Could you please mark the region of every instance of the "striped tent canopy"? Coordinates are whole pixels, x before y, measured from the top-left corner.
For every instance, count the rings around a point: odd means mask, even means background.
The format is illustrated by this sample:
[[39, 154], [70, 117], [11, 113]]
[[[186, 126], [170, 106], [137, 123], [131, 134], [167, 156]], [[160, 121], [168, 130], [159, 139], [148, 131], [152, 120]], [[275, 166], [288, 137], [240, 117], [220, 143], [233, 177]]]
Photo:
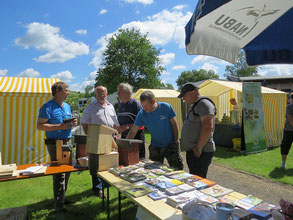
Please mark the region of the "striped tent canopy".
[[183, 128], [182, 127], [182, 123], [181, 104], [181, 99], [177, 98], [180, 93], [178, 91], [169, 89], [139, 89], [137, 92], [132, 95], [132, 98], [139, 100], [141, 93], [148, 90], [149, 91], [153, 92], [157, 101], [160, 102], [165, 102], [171, 105], [174, 110], [176, 113], [176, 118], [178, 125], [179, 129]]
[[[285, 120], [285, 113], [287, 102], [287, 98], [286, 93], [273, 89], [265, 87], [261, 87], [263, 108], [264, 124], [265, 128], [266, 140], [267, 147], [275, 146], [279, 146], [281, 142], [283, 133], [283, 129]], [[216, 80], [206, 80], [199, 85], [199, 91], [201, 95], [207, 96], [211, 98], [215, 103], [217, 107], [217, 120], [220, 122], [224, 115], [230, 116], [230, 112], [233, 108], [230, 102], [230, 98], [235, 98], [238, 103], [242, 103], [242, 82], [236, 82]]]
[[[0, 145], [1, 143], [0, 150], [2, 153], [2, 163], [5, 164], [11, 163], [22, 164], [33, 163], [38, 161], [43, 162], [48, 161], [48, 156], [44, 141], [45, 136], [44, 132], [38, 131], [36, 127], [36, 124], [40, 107], [51, 98], [51, 86], [60, 79], [46, 78], [36, 78], [14, 77], [0, 77]], [[32, 146], [34, 150], [30, 150]]]

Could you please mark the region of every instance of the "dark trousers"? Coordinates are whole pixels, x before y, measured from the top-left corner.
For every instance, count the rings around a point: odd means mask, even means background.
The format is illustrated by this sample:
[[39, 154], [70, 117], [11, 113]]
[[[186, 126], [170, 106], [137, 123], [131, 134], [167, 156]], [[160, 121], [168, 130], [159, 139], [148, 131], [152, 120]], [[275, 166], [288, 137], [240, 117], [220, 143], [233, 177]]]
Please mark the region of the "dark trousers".
[[288, 155], [293, 141], [293, 131], [284, 131], [283, 138], [281, 145], [281, 154], [284, 155]]
[[[67, 188], [68, 181], [70, 176], [70, 173], [64, 173], [60, 174], [57, 174], [53, 175], [53, 181], [54, 201], [54, 207], [56, 211], [59, 211], [63, 209], [64, 207], [65, 199], [65, 195]], [[56, 149], [56, 145], [54, 145], [48, 144], [47, 147], [51, 160], [52, 161], [57, 161]]]
[[206, 178], [208, 170], [209, 165], [211, 164], [214, 153], [215, 152], [202, 152], [200, 157], [195, 157], [193, 151], [187, 151], [186, 154], [186, 159], [189, 170], [190, 173], [201, 177]]
[[98, 154], [89, 153], [89, 171], [92, 177], [92, 191], [93, 189], [94, 193], [97, 193], [99, 189], [99, 187], [98, 187], [101, 182], [97, 175], [99, 162], [99, 158]]
[[162, 163], [164, 162], [164, 158], [166, 158], [168, 162], [170, 167], [180, 170], [183, 170], [183, 163], [182, 159], [178, 145], [174, 143], [165, 147], [158, 147], [151, 145], [149, 146], [150, 158], [153, 162], [154, 161]]

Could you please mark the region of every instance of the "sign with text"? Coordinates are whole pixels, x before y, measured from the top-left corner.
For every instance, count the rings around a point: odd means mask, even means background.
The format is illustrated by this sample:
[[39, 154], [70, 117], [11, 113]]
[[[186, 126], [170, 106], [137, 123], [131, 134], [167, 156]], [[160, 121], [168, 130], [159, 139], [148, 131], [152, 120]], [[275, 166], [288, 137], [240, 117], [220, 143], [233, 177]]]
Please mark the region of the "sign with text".
[[244, 132], [246, 152], [251, 153], [266, 150], [266, 144], [264, 124], [263, 117], [263, 109], [261, 91], [261, 84], [254, 82], [244, 82], [242, 86], [243, 86], [242, 90], [243, 100], [243, 120]]

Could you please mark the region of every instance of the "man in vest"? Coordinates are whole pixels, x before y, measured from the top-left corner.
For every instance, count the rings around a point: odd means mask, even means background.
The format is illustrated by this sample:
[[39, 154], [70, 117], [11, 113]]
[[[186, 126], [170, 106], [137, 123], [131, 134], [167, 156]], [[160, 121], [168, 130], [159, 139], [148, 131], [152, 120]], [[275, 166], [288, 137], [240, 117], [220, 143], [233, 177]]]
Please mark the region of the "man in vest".
[[184, 84], [178, 97], [181, 98], [188, 103], [192, 105], [190, 110], [187, 115], [186, 119], [183, 124], [181, 135], [181, 146], [184, 151], [186, 151], [186, 159], [190, 174], [191, 173], [206, 178], [208, 168], [212, 161], [213, 156], [215, 151], [215, 144], [213, 140], [213, 136], [215, 121], [215, 117], [216, 109], [213, 102], [209, 98], [201, 96], [198, 90], [198, 87], [191, 82]]

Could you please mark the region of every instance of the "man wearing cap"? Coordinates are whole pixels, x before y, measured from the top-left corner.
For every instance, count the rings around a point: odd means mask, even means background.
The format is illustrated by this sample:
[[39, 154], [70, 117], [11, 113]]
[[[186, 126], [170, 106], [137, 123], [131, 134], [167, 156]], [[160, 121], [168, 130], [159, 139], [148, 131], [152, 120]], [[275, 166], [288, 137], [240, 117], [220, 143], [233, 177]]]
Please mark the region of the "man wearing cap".
[[181, 170], [183, 169], [183, 164], [182, 159], [180, 153], [180, 146], [178, 132], [179, 134], [176, 118], [176, 114], [172, 108], [168, 103], [160, 102], [156, 102], [154, 94], [150, 91], [144, 91], [140, 96], [141, 105], [143, 109], [138, 113], [135, 121], [126, 138], [130, 139], [134, 138], [136, 134], [141, 126], [146, 126], [151, 135], [151, 143], [149, 147], [150, 159], [158, 162], [163, 163], [165, 157], [166, 158], [170, 166], [176, 169]]
[[182, 149], [186, 151], [186, 160], [189, 168], [189, 172], [192, 174], [198, 175], [206, 179], [208, 168], [212, 160], [215, 150], [215, 144], [213, 140], [213, 134], [214, 130], [215, 118], [216, 109], [212, 101], [206, 97], [200, 96], [197, 85], [196, 87], [193, 83], [186, 83], [182, 88], [181, 92], [178, 98], [181, 98], [189, 104], [192, 104], [191, 108], [188, 113], [186, 119], [183, 124], [181, 135], [181, 145]]

